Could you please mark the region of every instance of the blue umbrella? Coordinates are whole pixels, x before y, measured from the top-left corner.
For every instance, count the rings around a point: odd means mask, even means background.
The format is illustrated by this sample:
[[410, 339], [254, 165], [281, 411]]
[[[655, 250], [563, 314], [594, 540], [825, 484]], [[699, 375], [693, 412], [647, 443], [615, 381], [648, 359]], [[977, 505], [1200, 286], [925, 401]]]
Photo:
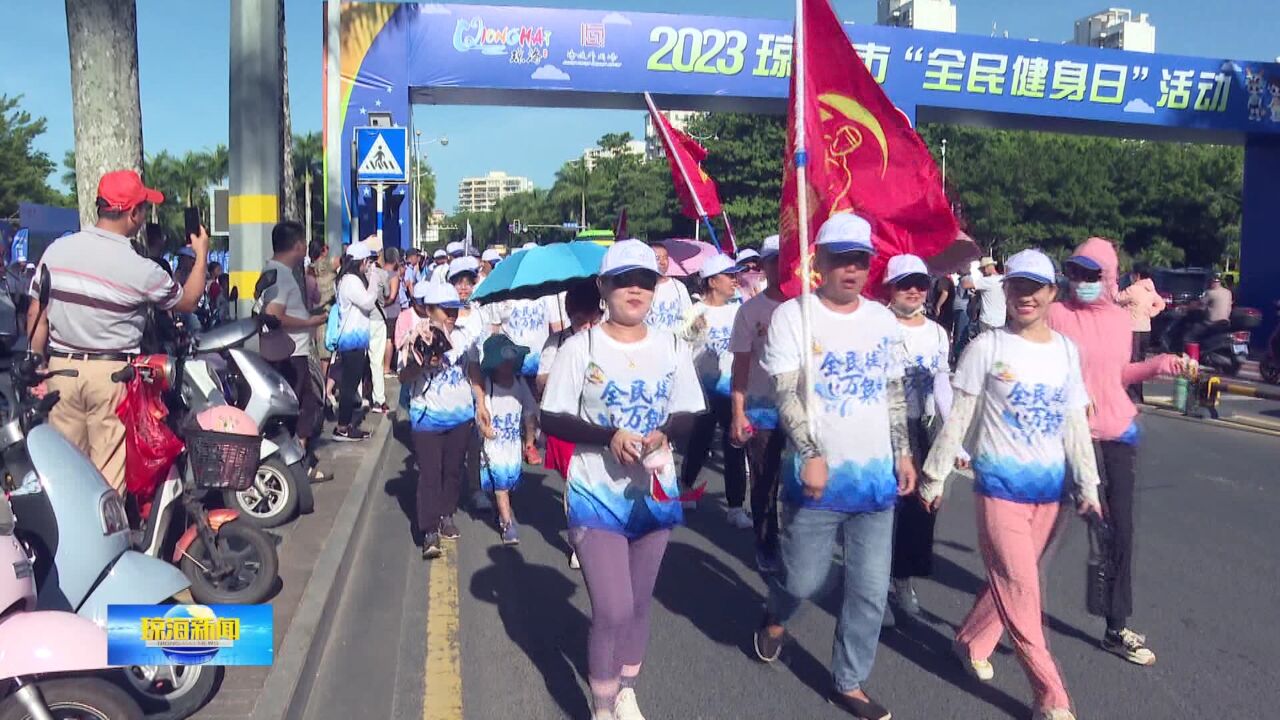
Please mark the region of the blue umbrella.
[[572, 241], [523, 250], [500, 262], [478, 287], [472, 297], [476, 302], [489, 303], [512, 299], [533, 299], [561, 292], [576, 282], [596, 276], [607, 249], [591, 241]]

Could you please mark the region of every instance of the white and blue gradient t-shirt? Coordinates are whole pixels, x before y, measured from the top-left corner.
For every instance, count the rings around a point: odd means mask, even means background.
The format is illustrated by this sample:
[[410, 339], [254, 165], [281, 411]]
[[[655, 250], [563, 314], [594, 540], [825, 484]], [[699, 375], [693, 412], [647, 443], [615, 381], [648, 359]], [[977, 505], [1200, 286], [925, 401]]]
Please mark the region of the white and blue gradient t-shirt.
[[953, 383], [956, 390], [979, 397], [979, 431], [973, 463], [977, 492], [991, 497], [1023, 503], [1058, 502], [1062, 496], [1065, 475], [1064, 426], [1069, 411], [1086, 407], [1089, 402], [1081, 375], [1079, 353], [1072, 342], [1055, 331], [1048, 343], [1031, 342], [1002, 328], [982, 334], [969, 343], [960, 361]]
[[679, 279], [669, 278], [660, 281], [656, 287], [650, 311], [646, 318], [646, 324], [653, 329], [675, 333], [681, 329], [686, 319], [686, 315], [693, 306], [693, 302], [686, 287]]
[[739, 302], [731, 301], [719, 307], [700, 302], [693, 306], [694, 317], [700, 316], [706, 319], [706, 326], [692, 342], [693, 357], [696, 371], [705, 392], [728, 398], [730, 390], [733, 355], [728, 349], [736, 316], [741, 308]]
[[916, 420], [937, 415], [934, 387], [936, 375], [949, 369], [949, 342], [946, 334], [938, 324], [927, 318], [924, 323], [918, 326], [901, 325], [904, 338], [904, 388], [906, 397], [908, 418]]
[[444, 357], [442, 367], [425, 371], [410, 387], [409, 417], [413, 431], [444, 432], [475, 419], [474, 397], [467, 372], [471, 363], [478, 362], [478, 350], [472, 338], [465, 332], [456, 328], [449, 337], [453, 347]]
[[[542, 401], [543, 411], [573, 415], [598, 426], [623, 429], [643, 436], [664, 424], [671, 413], [700, 412], [706, 407], [688, 346], [669, 333], [651, 330], [643, 341], [624, 344], [610, 337], [600, 326], [571, 336], [558, 351]], [[641, 464], [620, 465], [607, 447], [577, 444], [568, 469], [566, 502], [569, 528], [584, 527], [619, 533], [633, 538], [681, 523], [683, 517], [679, 501], [660, 502], [651, 497], [651, 472]], [[677, 498], [680, 492], [673, 463], [657, 472], [657, 481], [668, 498]]]
[[374, 309], [377, 299], [375, 290], [367, 287], [355, 274], [349, 273], [342, 276], [338, 284], [337, 295], [339, 307], [339, 331], [336, 345], [339, 352], [368, 349], [370, 340], [370, 314]]
[[526, 383], [518, 379], [507, 388], [493, 381], [486, 381], [486, 403], [496, 435], [492, 438], [485, 437], [483, 442], [484, 456], [482, 483], [486, 490], [510, 490], [516, 486], [521, 478], [523, 465], [523, 441], [522, 432], [526, 419], [538, 413], [538, 407]]
[[514, 344], [530, 349], [520, 370], [521, 375], [531, 377], [537, 375], [540, 355], [539, 351], [543, 348], [550, 334], [550, 319], [557, 314], [555, 295], [533, 300], [509, 300], [493, 306], [493, 323], [501, 325], [502, 331]]
[[743, 303], [736, 316], [729, 346], [730, 353], [752, 353], [751, 369], [747, 381], [745, 403], [746, 416], [754, 428], [764, 430], [775, 430], [778, 426], [778, 413], [771, 378], [761, 365], [772, 316], [781, 303], [762, 292]]
[[[829, 310], [817, 297], [810, 297], [813, 345], [808, 350], [813, 374], [813, 423], [815, 439], [830, 471], [824, 495], [816, 501], [804, 496], [800, 473], [802, 458], [790, 440], [781, 466], [782, 499], [791, 505], [841, 512], [878, 512], [893, 507], [898, 496], [891, 437], [887, 392], [888, 381], [904, 377], [901, 325], [886, 307], [863, 298], [854, 312], [845, 314]], [[772, 316], [762, 365], [771, 376], [803, 370], [801, 307], [798, 298], [783, 303]]]

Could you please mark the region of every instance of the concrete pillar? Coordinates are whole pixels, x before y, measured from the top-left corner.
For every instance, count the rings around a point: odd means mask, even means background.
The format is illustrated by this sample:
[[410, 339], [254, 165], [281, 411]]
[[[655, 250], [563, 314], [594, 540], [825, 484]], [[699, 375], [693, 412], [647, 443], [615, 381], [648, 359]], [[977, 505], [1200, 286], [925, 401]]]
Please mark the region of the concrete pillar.
[[1255, 346], [1264, 347], [1275, 325], [1275, 303], [1279, 298], [1277, 280], [1280, 276], [1280, 242], [1277, 237], [1275, 214], [1276, 203], [1280, 195], [1280, 138], [1256, 136], [1248, 139], [1245, 150], [1242, 206], [1240, 280], [1236, 304], [1260, 309], [1263, 314], [1263, 325], [1253, 332], [1252, 342]]
[[279, 218], [278, 195], [282, 174], [282, 154], [279, 144], [283, 88], [280, 61], [278, 0], [232, 0], [230, 18], [230, 77], [229, 160], [230, 188], [229, 211], [230, 239], [230, 284], [239, 290], [241, 317], [253, 301], [253, 290], [265, 262], [271, 255], [270, 233]]

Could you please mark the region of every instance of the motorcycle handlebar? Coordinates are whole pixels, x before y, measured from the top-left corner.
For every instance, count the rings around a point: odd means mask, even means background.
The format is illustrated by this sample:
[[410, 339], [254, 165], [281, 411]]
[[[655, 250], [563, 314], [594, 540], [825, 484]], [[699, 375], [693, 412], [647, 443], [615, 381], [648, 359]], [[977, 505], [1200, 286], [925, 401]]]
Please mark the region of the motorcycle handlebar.
[[115, 383], [129, 382], [136, 376], [136, 370], [132, 365], [128, 365], [111, 374], [110, 380]]

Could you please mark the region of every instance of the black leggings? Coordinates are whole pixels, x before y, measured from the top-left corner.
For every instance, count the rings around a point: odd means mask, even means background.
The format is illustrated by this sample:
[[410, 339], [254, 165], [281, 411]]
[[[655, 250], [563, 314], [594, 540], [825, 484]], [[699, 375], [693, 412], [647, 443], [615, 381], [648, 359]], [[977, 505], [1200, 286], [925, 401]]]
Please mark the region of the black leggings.
[[[933, 549], [936, 519], [937, 515], [924, 509], [920, 503], [918, 496], [914, 494], [899, 498], [896, 505], [891, 577], [898, 580], [916, 577], [929, 577], [933, 570]], [[930, 448], [930, 430], [920, 419], [911, 419], [908, 424], [913, 458], [918, 471], [922, 466]]]
[[1124, 627], [1133, 610], [1132, 579], [1136, 485], [1136, 449], [1134, 445], [1111, 441], [1096, 441], [1095, 448], [1101, 484], [1099, 488], [1106, 518], [1112, 530], [1111, 558], [1115, 574], [1107, 619], [1109, 629], [1118, 630]]
[[730, 441], [731, 407], [729, 398], [708, 392], [708, 406], [709, 412], [698, 416], [691, 434], [684, 459], [680, 481], [685, 489], [694, 487], [709, 451], [717, 423], [722, 428], [722, 449], [723, 453], [726, 502], [730, 508], [741, 508], [746, 498], [745, 453], [743, 448], [734, 447]]
[[349, 426], [353, 417], [357, 399], [358, 386], [368, 365], [368, 353], [366, 349], [341, 351], [338, 355], [339, 360], [340, 376], [338, 386], [338, 400], [337, 423], [338, 427], [345, 428]]

